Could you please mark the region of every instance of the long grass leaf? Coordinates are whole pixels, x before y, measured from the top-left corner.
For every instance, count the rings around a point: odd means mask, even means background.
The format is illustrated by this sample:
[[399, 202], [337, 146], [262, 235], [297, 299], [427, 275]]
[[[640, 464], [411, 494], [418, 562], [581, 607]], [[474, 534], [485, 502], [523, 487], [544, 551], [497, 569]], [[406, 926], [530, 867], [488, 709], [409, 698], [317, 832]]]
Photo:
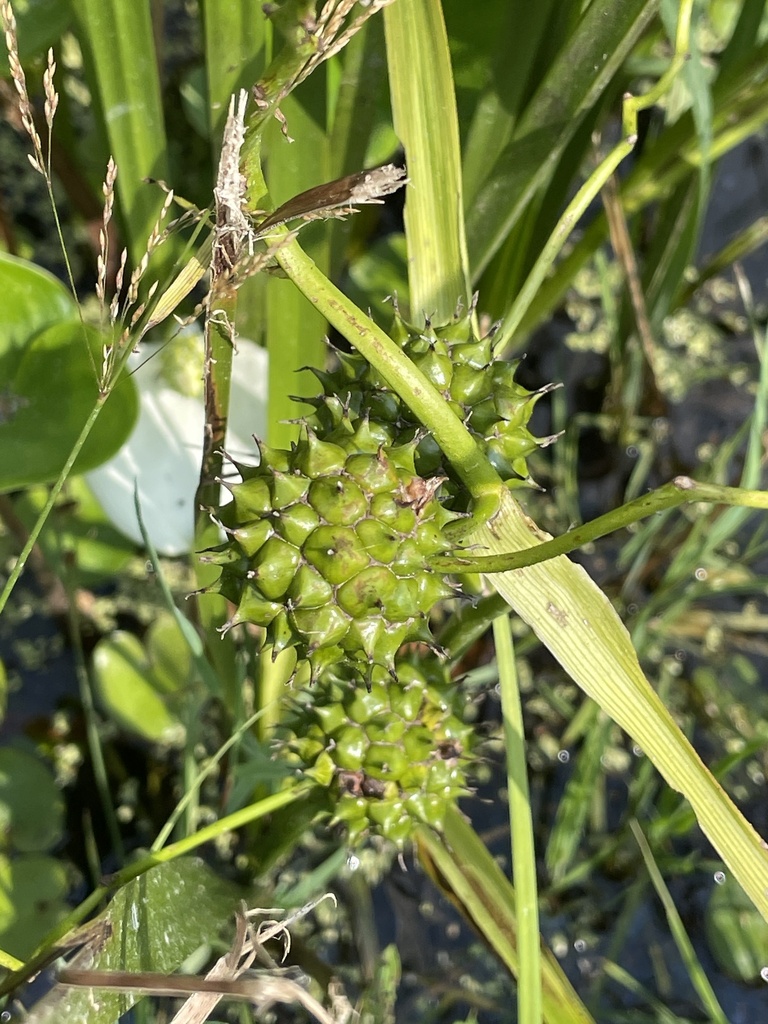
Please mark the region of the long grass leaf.
[[466, 309], [470, 296], [462, 205], [461, 166], [458, 124], [447, 37], [439, 0], [401, 0], [384, 10], [394, 126], [405, 149], [410, 184], [406, 195], [405, 220], [408, 249], [411, 316], [416, 319], [424, 316], [447, 323], [460, 302]]
[[630, 824], [633, 834], [639, 846], [647, 869], [656, 892], [662, 902], [670, 929], [687, 971], [692, 984], [713, 1024], [728, 1024], [728, 1020], [700, 963], [672, 897], [656, 864], [650, 847], [637, 821], [633, 820]]
[[522, 709], [509, 616], [505, 614], [494, 621], [493, 629], [500, 683], [507, 773], [513, 873], [515, 888], [519, 954], [518, 995], [518, 1019], [536, 1024], [542, 1019], [541, 969], [536, 862], [527, 771], [527, 762]]
[[[672, 788], [684, 794], [694, 808], [698, 822], [762, 915], [768, 919], [768, 853], [761, 839], [706, 768], [644, 676], [627, 631], [610, 604], [583, 569], [561, 556], [545, 564], [489, 577], [493, 585], [528, 624], [576, 682], [642, 747]], [[505, 491], [500, 514], [473, 536], [473, 542], [492, 552], [519, 550], [539, 543], [519, 505]]]
[[145, 178], [168, 178], [168, 150], [149, 0], [125, 3], [120, 0], [73, 0], [73, 9], [77, 17], [81, 37], [91, 61], [108, 135], [111, 152], [119, 168], [117, 192], [131, 259], [136, 266], [141, 259], [164, 198], [161, 192], [148, 186]]

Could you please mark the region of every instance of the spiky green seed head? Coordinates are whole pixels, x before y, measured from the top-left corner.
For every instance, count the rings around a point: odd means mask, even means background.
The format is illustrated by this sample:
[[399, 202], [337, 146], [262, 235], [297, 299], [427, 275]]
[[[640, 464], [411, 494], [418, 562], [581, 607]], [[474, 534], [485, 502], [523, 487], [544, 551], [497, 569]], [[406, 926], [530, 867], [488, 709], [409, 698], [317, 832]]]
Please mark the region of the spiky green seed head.
[[439, 601], [455, 595], [455, 590], [428, 566], [432, 557], [449, 549], [442, 528], [455, 517], [435, 497], [443, 478], [422, 479], [414, 469], [416, 442], [383, 449], [380, 434], [365, 418], [354, 422], [346, 415], [324, 438], [306, 427], [290, 453], [263, 448], [261, 466], [244, 470], [243, 482], [232, 486], [233, 500], [223, 511], [220, 519], [228, 533], [228, 542], [203, 557], [222, 565], [220, 580], [212, 587], [238, 606], [228, 625], [249, 622], [265, 628], [266, 639], [276, 654], [287, 647], [296, 647], [298, 658], [309, 662], [313, 681], [334, 664], [351, 665], [359, 677], [369, 683], [376, 665], [391, 673], [400, 647], [410, 641], [431, 641], [428, 616]]
[[[537, 438], [527, 429], [536, 401], [552, 387], [531, 392], [515, 382], [519, 361], [508, 362], [494, 356], [491, 337], [475, 337], [472, 314], [457, 316], [445, 327], [434, 329], [428, 322], [421, 331], [406, 323], [397, 312], [390, 335], [444, 397], [482, 446], [502, 478], [512, 487], [533, 485], [526, 460], [534, 451], [551, 443], [554, 437]], [[379, 423], [380, 429], [388, 427], [392, 443], [415, 443], [415, 463], [417, 471], [424, 477], [450, 472], [437, 445], [430, 436], [425, 436], [408, 408], [363, 358], [356, 354], [339, 353], [335, 372], [315, 371], [325, 395], [310, 402], [315, 410], [309, 421], [321, 434], [335, 429], [343, 418]]]
[[402, 848], [411, 837], [417, 822], [441, 829], [448, 808], [467, 791], [467, 773], [472, 757], [473, 729], [463, 721], [463, 695], [438, 657], [423, 648], [397, 658], [396, 679], [378, 677], [366, 689], [339, 678], [329, 685], [296, 692], [283, 724], [276, 754], [305, 775], [334, 791], [334, 822], [344, 824], [352, 844], [371, 832], [382, 835]]

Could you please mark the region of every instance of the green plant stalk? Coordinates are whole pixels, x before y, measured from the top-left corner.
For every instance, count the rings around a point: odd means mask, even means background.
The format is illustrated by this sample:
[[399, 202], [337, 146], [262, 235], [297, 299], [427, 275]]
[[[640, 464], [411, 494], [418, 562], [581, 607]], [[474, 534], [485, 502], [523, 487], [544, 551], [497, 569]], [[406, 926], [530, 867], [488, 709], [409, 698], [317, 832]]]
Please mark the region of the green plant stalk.
[[124, 863], [125, 852], [114, 806], [110, 797], [108, 775], [98, 727], [93, 692], [93, 684], [86, 663], [75, 600], [68, 585], [68, 620], [70, 639], [74, 651], [76, 672], [81, 702], [85, 720], [87, 742], [92, 764], [96, 786], [112, 849], [117, 857], [120, 864]]
[[0, 968], [10, 971], [16, 971], [24, 968], [24, 962], [18, 959], [11, 954], [5, 951], [0, 949]]
[[173, 616], [188, 647], [197, 672], [210, 693], [214, 696], [221, 696], [221, 688], [218, 677], [206, 659], [202, 641], [194, 626], [176, 605], [173, 596], [162, 569], [159, 557], [146, 527], [139, 498], [138, 486], [134, 490], [134, 508], [142, 537], [155, 577], [168, 610]]
[[191, 804], [205, 779], [215, 770], [226, 753], [265, 713], [265, 709], [261, 708], [237, 728], [227, 740], [206, 763], [204, 768], [198, 770], [194, 778], [186, 788], [184, 794], [179, 801], [155, 839], [151, 847], [151, 852], [155, 853], [163, 849], [177, 822], [181, 816]]
[[47, 500], [37, 519], [0, 595], [0, 612], [1, 614], [15, 586], [23, 571], [30, 554], [52, 510], [82, 448], [100, 414], [108, 395], [103, 393], [98, 398], [85, 423], [59, 476], [52, 487]]
[[662, 902], [671, 932], [692, 984], [697, 993], [712, 1024], [728, 1024], [728, 1020], [697, 956], [670, 893], [656, 864], [650, 847], [637, 820], [633, 819], [630, 823], [630, 827], [641, 852], [647, 870], [657, 894]]
[[568, 205], [543, 248], [522, 287], [505, 316], [495, 339], [496, 350], [500, 355], [509, 346], [563, 246], [585, 212], [607, 183], [623, 160], [630, 154], [637, 140], [637, 117], [639, 112], [656, 104], [669, 88], [684, 62], [690, 25], [691, 1], [682, 4], [678, 29], [677, 50], [668, 69], [652, 89], [642, 96], [625, 96], [622, 106], [622, 139], [590, 176]]
[[264, 714], [259, 722], [258, 737], [264, 744], [273, 739], [284, 705], [284, 698], [286, 687], [294, 677], [297, 663], [296, 653], [293, 648], [288, 648], [275, 654], [269, 646], [261, 650], [256, 670], [257, 678], [257, 688], [256, 699]]
[[542, 987], [536, 863], [527, 772], [527, 762], [522, 709], [509, 617], [506, 613], [494, 620], [493, 630], [500, 684], [506, 765], [512, 860], [518, 940], [519, 969], [518, 974], [518, 1020], [536, 1024], [542, 1020]]
[[[442, 556], [434, 559], [434, 566], [442, 571], [460, 573], [493, 573], [509, 571], [547, 561], [559, 555], [566, 554], [616, 530], [624, 528], [644, 518], [690, 502], [702, 502], [747, 508], [768, 509], [768, 492], [696, 482], [687, 477], [681, 476], [657, 489], [631, 501], [610, 512], [554, 538], [550, 538], [531, 548], [495, 556]], [[540, 532], [541, 538], [549, 538], [548, 534]]]
[[223, 448], [225, 439], [232, 379], [233, 341], [228, 325], [236, 323], [237, 293], [233, 288], [212, 287], [210, 298], [210, 315], [206, 318], [205, 331], [205, 362], [204, 373], [205, 395], [205, 424], [200, 479], [195, 499], [197, 514], [196, 537], [205, 533], [209, 525], [208, 509], [216, 506], [223, 464]]
[[[230, 831], [240, 828], [276, 811], [305, 796], [313, 787], [315, 783], [301, 782], [289, 789], [283, 790], [222, 818], [195, 833], [159, 850], [147, 854], [118, 871], [94, 891], [53, 929], [21, 969], [0, 981], [0, 996], [14, 990], [38, 971], [52, 956], [65, 938], [112, 893], [157, 865], [169, 862]], [[76, 939], [76, 932], [70, 936]]]

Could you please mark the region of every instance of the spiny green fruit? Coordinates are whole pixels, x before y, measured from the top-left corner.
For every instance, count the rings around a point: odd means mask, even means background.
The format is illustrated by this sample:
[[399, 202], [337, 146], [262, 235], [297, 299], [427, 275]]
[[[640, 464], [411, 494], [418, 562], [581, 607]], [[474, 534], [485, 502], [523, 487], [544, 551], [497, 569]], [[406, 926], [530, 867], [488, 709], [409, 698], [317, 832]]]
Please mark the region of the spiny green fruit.
[[427, 616], [441, 599], [455, 595], [454, 588], [428, 567], [430, 558], [449, 549], [442, 528], [456, 516], [443, 508], [435, 496], [443, 478], [422, 479], [414, 470], [415, 443], [392, 447], [387, 429], [374, 428], [366, 417], [353, 422], [345, 416], [322, 440], [306, 426], [291, 451], [276, 451], [260, 444], [261, 460], [259, 467], [239, 467], [243, 482], [232, 486], [233, 500], [222, 512], [221, 520], [230, 540], [204, 557], [222, 565], [221, 576], [213, 588], [238, 606], [226, 628], [248, 621], [263, 627], [275, 655], [287, 647], [296, 647], [298, 658], [309, 662], [313, 682], [330, 666], [347, 662], [369, 684], [378, 665], [391, 674], [398, 649], [408, 641], [432, 642]]
[[461, 712], [462, 694], [437, 656], [423, 649], [398, 658], [395, 669], [397, 681], [378, 679], [365, 689], [339, 677], [330, 684], [298, 692], [283, 725], [277, 754], [321, 785], [335, 791], [333, 822], [345, 823], [351, 843], [371, 832], [383, 835], [402, 848], [420, 821], [440, 830], [448, 807], [466, 792], [466, 772], [470, 759], [473, 730], [464, 723]]
[[[472, 311], [435, 330], [428, 321], [422, 331], [405, 324], [396, 309], [391, 335], [414, 363], [430, 380], [481, 444], [489, 459], [509, 486], [535, 485], [528, 472], [527, 458], [535, 449], [551, 444], [555, 437], [535, 438], [527, 428], [536, 400], [553, 388], [548, 386], [532, 393], [514, 381], [519, 361], [509, 362], [493, 357], [492, 334], [478, 339], [474, 332]], [[417, 471], [426, 478], [439, 473], [450, 474], [450, 467], [444, 464], [441, 451], [432, 438], [424, 433], [408, 408], [359, 353], [338, 353], [338, 368], [332, 372], [313, 370], [323, 387], [324, 395], [315, 399], [301, 399], [315, 408], [309, 422], [321, 435], [335, 428], [343, 418], [365, 418], [390, 427], [393, 444], [417, 442], [415, 461]]]

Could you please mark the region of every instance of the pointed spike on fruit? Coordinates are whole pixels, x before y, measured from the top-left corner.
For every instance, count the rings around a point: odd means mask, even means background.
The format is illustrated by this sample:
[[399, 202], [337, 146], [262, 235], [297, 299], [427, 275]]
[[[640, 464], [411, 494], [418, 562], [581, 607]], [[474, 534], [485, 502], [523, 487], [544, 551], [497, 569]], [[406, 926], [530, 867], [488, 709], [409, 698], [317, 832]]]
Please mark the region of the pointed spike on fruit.
[[256, 442], [260, 458], [259, 466], [255, 468], [262, 477], [266, 471], [277, 470], [287, 472], [290, 468], [290, 459], [291, 453], [284, 449], [280, 449], [272, 447], [262, 440], [258, 438], [253, 438]]
[[305, 476], [313, 479], [318, 477], [340, 472], [343, 468], [346, 457], [346, 453], [343, 448], [331, 442], [321, 440], [313, 429], [305, 424], [296, 449], [293, 468]]
[[389, 332], [390, 338], [402, 347], [407, 343], [411, 334], [409, 327], [403, 318], [397, 305], [395, 305], [393, 320]]
[[554, 434], [543, 437], [535, 438], [536, 444], [542, 449], [547, 447], [554, 443], [564, 435], [565, 431], [564, 430]]

